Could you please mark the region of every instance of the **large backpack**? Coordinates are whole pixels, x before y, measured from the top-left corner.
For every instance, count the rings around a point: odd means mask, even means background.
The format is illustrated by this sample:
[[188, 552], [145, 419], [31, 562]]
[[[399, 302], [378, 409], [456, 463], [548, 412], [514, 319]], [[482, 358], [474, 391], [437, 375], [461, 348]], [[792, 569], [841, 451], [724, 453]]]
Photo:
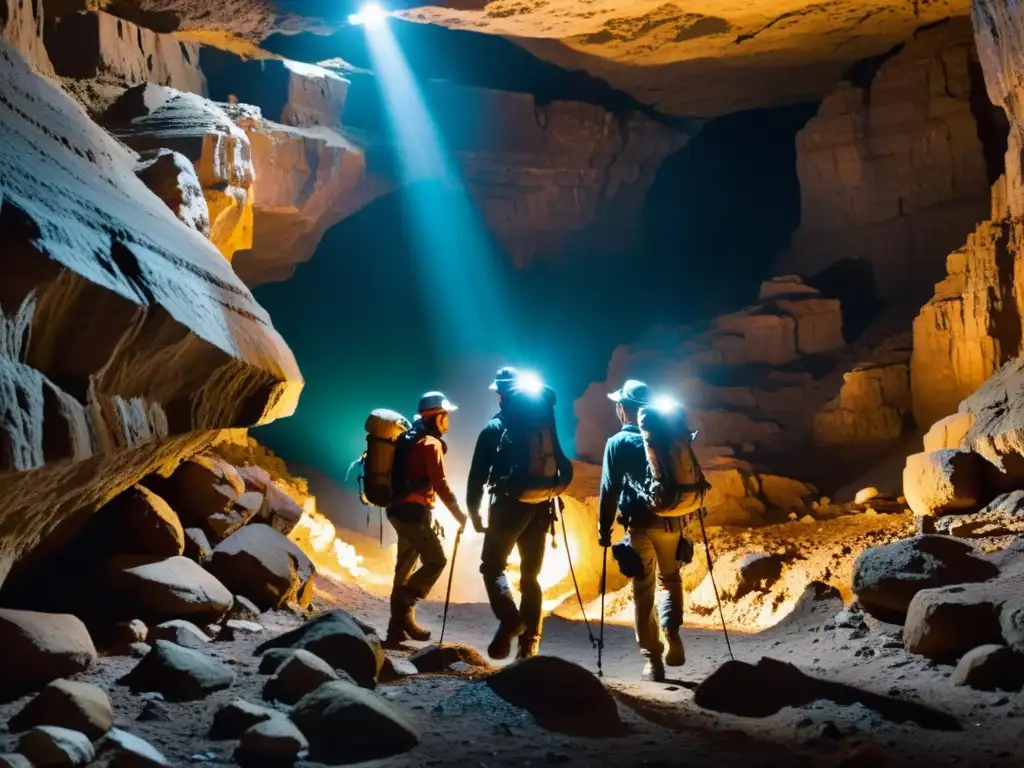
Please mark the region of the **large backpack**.
[[691, 444], [696, 434], [689, 431], [684, 409], [678, 408], [666, 413], [652, 408], [644, 407], [639, 410], [638, 422], [648, 463], [647, 473], [644, 483], [639, 491], [651, 510], [660, 517], [679, 517], [697, 512], [701, 508], [707, 488], [704, 476]]
[[503, 430], [498, 447], [498, 454], [495, 465], [501, 468], [502, 476], [495, 479], [494, 486], [501, 494], [526, 503], [540, 503], [550, 501], [563, 493], [573, 478], [571, 465], [565, 457], [558, 440], [554, 416], [555, 392], [546, 386], [540, 394], [513, 388], [504, 395], [501, 419]]
[[[368, 417], [365, 423], [365, 429], [367, 433], [366, 448], [359, 462], [363, 468], [360, 479], [362, 503], [385, 508], [389, 506], [400, 496], [395, 484], [396, 455], [402, 438], [409, 433], [412, 424], [397, 412], [386, 409], [375, 409]], [[397, 463], [402, 463], [400, 457]]]

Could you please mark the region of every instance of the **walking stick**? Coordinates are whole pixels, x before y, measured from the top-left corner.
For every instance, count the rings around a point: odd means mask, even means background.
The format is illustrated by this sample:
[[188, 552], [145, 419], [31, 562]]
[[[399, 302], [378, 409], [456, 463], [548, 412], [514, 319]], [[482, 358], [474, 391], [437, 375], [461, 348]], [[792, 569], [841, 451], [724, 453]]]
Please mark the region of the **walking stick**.
[[698, 513], [699, 520], [706, 551], [709, 573], [720, 615], [724, 635], [730, 659], [735, 660], [731, 647], [721, 602], [713, 574], [713, 564], [708, 537], [706, 531], [704, 520], [705, 509], [702, 506]]
[[603, 678], [602, 654], [604, 643], [604, 635], [605, 601], [608, 547], [606, 546], [603, 550], [603, 559], [601, 583], [601, 602], [600, 619], [599, 638], [597, 643], [598, 653], [598, 676]]
[[448, 582], [444, 607], [441, 632], [438, 643], [439, 650], [442, 647], [450, 601], [456, 558], [462, 531], [461, 528], [456, 534], [450, 566]]

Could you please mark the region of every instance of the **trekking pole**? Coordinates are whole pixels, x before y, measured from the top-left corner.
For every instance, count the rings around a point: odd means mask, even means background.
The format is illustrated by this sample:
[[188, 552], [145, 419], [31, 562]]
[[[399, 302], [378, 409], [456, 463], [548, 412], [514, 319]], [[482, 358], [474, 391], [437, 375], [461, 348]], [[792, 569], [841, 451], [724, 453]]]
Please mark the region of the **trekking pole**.
[[598, 676], [603, 678], [602, 654], [604, 643], [605, 598], [607, 566], [608, 548], [604, 546], [603, 551], [603, 559], [601, 583], [600, 587], [601, 593], [600, 628], [597, 648], [598, 652]]
[[729, 655], [731, 660], [736, 661], [732, 651], [720, 598], [715, 581], [713, 573], [713, 564], [709, 542], [704, 522], [704, 516], [705, 510], [702, 506], [698, 513], [699, 520], [706, 551], [709, 573], [719, 611], [724, 635]]
[[[569, 543], [565, 521], [564, 512], [564, 504], [559, 496], [555, 499], [555, 507], [556, 513], [561, 512], [560, 516], [565, 544], [567, 558], [576, 594], [588, 635], [593, 647], [598, 650], [598, 666], [600, 671], [600, 656], [601, 646], [598, 641], [594, 636], [587, 618], [584, 605], [574, 570], [569, 549]], [[602, 615], [603, 613], [603, 603], [602, 605]]]
[[460, 529], [456, 534], [450, 566], [448, 582], [442, 622], [442, 627], [438, 643], [439, 650], [442, 647], [450, 601], [455, 566], [457, 553], [462, 531]]

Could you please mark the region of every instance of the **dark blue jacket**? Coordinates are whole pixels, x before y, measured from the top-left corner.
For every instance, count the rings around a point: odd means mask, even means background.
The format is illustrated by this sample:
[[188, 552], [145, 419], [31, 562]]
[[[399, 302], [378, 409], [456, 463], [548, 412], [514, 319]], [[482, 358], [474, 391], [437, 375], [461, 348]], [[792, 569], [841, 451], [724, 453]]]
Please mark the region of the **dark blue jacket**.
[[616, 509], [621, 511], [624, 524], [645, 524], [652, 521], [655, 517], [646, 504], [639, 497], [637, 488], [645, 482], [647, 471], [647, 459], [639, 429], [636, 425], [626, 425], [608, 440], [605, 448], [599, 497], [599, 533], [610, 533], [616, 517]]

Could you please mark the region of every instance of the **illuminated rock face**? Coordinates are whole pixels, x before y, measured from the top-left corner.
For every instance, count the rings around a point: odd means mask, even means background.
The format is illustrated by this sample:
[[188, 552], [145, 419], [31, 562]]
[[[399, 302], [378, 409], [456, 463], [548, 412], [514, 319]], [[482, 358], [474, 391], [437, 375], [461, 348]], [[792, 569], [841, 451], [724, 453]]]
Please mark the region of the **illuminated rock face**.
[[0, 208], [0, 308], [0, 579], [59, 525], [70, 533], [78, 520], [154, 470], [169, 467], [226, 428], [268, 422], [293, 412], [303, 383], [293, 357], [261, 308], [204, 236], [184, 225], [134, 174], [136, 155], [108, 136], [59, 90], [31, 72], [6, 39], [0, 41], [0, 187], [4, 191]]
[[[584, 70], [664, 112], [679, 115], [713, 116], [752, 108], [822, 98], [853, 62], [882, 53], [909, 37], [915, 29], [969, 11], [969, 0], [933, 0], [924, 3], [901, 0], [843, 0], [837, 4], [801, 0], [689, 1], [681, 5], [651, 0], [607, 0], [598, 4], [577, 0], [498, 0], [469, 7], [464, 3], [409, 3], [408, 19], [505, 36], [542, 58], [566, 68]], [[213, 6], [191, 0], [129, 0], [118, 4], [119, 13], [134, 21], [154, 13], [170, 29], [212, 29], [258, 40], [272, 32], [329, 31], [344, 23], [351, 8], [333, 3], [273, 3], [268, 0], [233, 0]]]
[[582, 459], [600, 462], [606, 438], [618, 428], [614, 410], [606, 396], [629, 378], [638, 378], [682, 396], [687, 405], [690, 427], [700, 429], [699, 446], [713, 454], [718, 446], [730, 451], [770, 450], [809, 437], [808, 392], [814, 385], [814, 375], [799, 370], [800, 362], [819, 357], [836, 359], [845, 346], [839, 301], [823, 299], [816, 290], [789, 276], [764, 283], [759, 304], [716, 318], [702, 328], [681, 328], [654, 334], [636, 344], [617, 348], [609, 365], [607, 380], [590, 386], [574, 407], [578, 422], [576, 434], [577, 455]]
[[970, 19], [959, 18], [916, 33], [894, 56], [883, 63], [869, 84], [844, 82], [821, 103], [818, 113], [797, 135], [797, 164], [801, 193], [801, 223], [779, 268], [810, 277], [847, 259], [869, 266], [871, 286], [876, 296], [894, 299], [929, 289], [942, 275], [941, 256], [959, 245], [964, 237], [989, 211], [989, 179], [971, 99], [985, 99], [975, 49]]
[[914, 324], [914, 352], [911, 371], [915, 418], [922, 429], [957, 410], [957, 404], [977, 389], [1007, 361], [1022, 352], [1022, 318], [1024, 310], [1018, 252], [1022, 234], [1021, 219], [1024, 214], [1024, 172], [1020, 150], [1024, 143], [1020, 118], [1024, 85], [1024, 44], [1019, 33], [1024, 13], [1018, 6], [984, 0], [974, 3], [975, 35], [989, 98], [1004, 109], [1010, 121], [1004, 176], [993, 188], [991, 220], [981, 223], [963, 246], [947, 258], [947, 278], [937, 285], [934, 297], [923, 307]]
[[112, 133], [134, 149], [142, 151], [169, 149], [179, 152], [193, 162], [208, 208], [210, 239], [229, 261], [238, 249], [251, 247], [253, 234], [254, 185], [255, 179], [249, 142], [245, 132], [238, 128], [218, 106], [199, 96], [148, 83], [128, 90], [109, 110], [107, 115]]

